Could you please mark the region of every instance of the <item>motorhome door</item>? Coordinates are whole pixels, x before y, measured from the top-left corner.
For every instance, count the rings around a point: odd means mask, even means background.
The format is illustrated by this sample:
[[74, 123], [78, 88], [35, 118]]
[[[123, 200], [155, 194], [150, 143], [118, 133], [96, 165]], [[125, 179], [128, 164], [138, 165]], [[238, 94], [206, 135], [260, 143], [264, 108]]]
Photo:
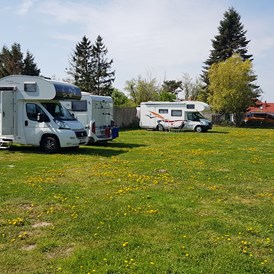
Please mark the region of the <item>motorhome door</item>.
[[[26, 102], [24, 106], [23, 112], [24, 112], [23, 116], [23, 120], [24, 134], [26, 141], [27, 144], [34, 145], [39, 145], [41, 137], [43, 133], [48, 127], [46, 122], [45, 121], [50, 121], [48, 117], [45, 113], [43, 109], [38, 104], [31, 102]], [[44, 121], [39, 121], [38, 122], [38, 117], [39, 115], [43, 115], [43, 117]]]
[[14, 91], [12, 90], [2, 90], [0, 96], [1, 96], [0, 115], [0, 135], [12, 135], [14, 134], [15, 122], [15, 118], [14, 120], [15, 115], [14, 110]]

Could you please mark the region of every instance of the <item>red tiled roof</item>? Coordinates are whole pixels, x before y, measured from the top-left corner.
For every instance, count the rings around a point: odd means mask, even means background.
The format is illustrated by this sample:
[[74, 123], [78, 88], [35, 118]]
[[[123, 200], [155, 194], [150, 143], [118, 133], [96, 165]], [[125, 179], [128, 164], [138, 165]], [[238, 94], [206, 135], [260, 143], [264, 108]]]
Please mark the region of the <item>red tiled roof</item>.
[[270, 113], [274, 113], [274, 103], [260, 102], [262, 101], [257, 100], [256, 102], [256, 106], [253, 106], [248, 109], [248, 112], [259, 112]]

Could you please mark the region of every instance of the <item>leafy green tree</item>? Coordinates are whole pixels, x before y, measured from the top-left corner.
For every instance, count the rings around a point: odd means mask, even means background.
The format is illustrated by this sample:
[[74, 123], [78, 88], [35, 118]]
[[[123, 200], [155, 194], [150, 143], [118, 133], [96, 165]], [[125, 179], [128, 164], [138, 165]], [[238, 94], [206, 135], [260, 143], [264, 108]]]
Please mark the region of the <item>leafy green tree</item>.
[[176, 100], [176, 94], [169, 92], [166, 91], [162, 89], [159, 93], [159, 95], [158, 100], [161, 101], [167, 101], [172, 102]]
[[39, 76], [40, 74], [40, 69], [38, 69], [37, 65], [34, 61], [34, 56], [28, 51], [27, 50], [26, 56], [23, 61], [23, 69], [22, 74], [25, 75]]
[[177, 91], [182, 88], [182, 81], [171, 80], [167, 80], [163, 82], [161, 89], [159, 93], [159, 101], [175, 101], [176, 99]]
[[15, 43], [11, 46], [10, 50], [7, 46], [3, 46], [1, 51], [0, 54], [0, 76], [1, 78], [9, 75], [21, 74], [32, 75], [39, 75], [40, 71], [37, 67], [36, 63], [34, 61], [34, 56], [28, 51], [27, 51], [25, 59], [24, 60], [24, 55], [21, 50], [21, 46], [19, 43]]
[[112, 83], [114, 82], [115, 78], [115, 71], [111, 70], [111, 66], [113, 62], [113, 60], [108, 61], [108, 60], [105, 55], [109, 52], [103, 42], [102, 36], [98, 36], [92, 48], [91, 53], [91, 61], [90, 65], [92, 82], [93, 86], [93, 93], [99, 95], [109, 96], [112, 94], [113, 90]]
[[132, 100], [131, 100], [122, 92], [117, 89], [114, 89], [111, 96], [113, 100], [115, 106], [133, 106], [133, 104]]
[[159, 90], [160, 90], [157, 84], [157, 82], [155, 78], [151, 79], [142, 79], [141, 76], [137, 76], [139, 77], [126, 82], [126, 86], [125, 89], [129, 94], [133, 101], [135, 105], [139, 105], [141, 102], [145, 102], [159, 99]]
[[84, 36], [80, 42], [76, 44], [76, 47], [72, 55], [69, 60], [70, 67], [67, 71], [67, 73], [71, 76], [72, 76], [74, 84], [78, 86], [81, 90], [88, 92], [92, 92], [94, 85], [92, 81], [91, 72], [91, 65], [90, 63], [92, 51], [92, 45], [89, 39], [85, 36]]
[[252, 62], [248, 60], [243, 61], [241, 56], [238, 54], [236, 54], [231, 57], [221, 62], [212, 65], [210, 69], [208, 74], [209, 80], [209, 88], [210, 94], [209, 98], [208, 98], [213, 110], [219, 113], [229, 113], [233, 114], [236, 118], [236, 126], [240, 125], [241, 121], [242, 115], [253, 102], [254, 98], [258, 97], [259, 93], [259, 89], [255, 90], [251, 87], [250, 83], [250, 79], [253, 79], [254, 76], [252, 68]]
[[[202, 79], [205, 84], [205, 89], [202, 95], [206, 100], [208, 96], [208, 87], [210, 83], [208, 75], [208, 70], [210, 69], [211, 65], [216, 63], [221, 62], [229, 58], [235, 53], [237, 53], [241, 56], [242, 60], [248, 60], [252, 61], [252, 55], [247, 54], [248, 50], [248, 45], [250, 41], [246, 39], [246, 32], [242, 23], [241, 22], [241, 17], [237, 11], [231, 6], [224, 14], [223, 20], [220, 21], [220, 25], [218, 28], [219, 34], [215, 36], [212, 42], [213, 49], [211, 50], [209, 58], [204, 62], [205, 64], [202, 76]], [[257, 76], [253, 75], [253, 81], [257, 80]], [[253, 86], [254, 90], [258, 88], [258, 86]]]

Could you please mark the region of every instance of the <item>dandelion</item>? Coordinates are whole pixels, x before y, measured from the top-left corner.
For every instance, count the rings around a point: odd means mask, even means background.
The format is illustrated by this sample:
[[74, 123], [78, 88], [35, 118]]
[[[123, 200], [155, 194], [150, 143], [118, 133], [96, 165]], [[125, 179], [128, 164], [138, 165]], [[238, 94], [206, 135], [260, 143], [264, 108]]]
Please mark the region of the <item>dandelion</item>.
[[8, 220], [8, 224], [16, 226], [23, 226], [24, 224], [24, 220], [21, 218], [20, 217], [10, 220]]
[[26, 239], [28, 237], [28, 233], [26, 232], [21, 233], [23, 234], [19, 234], [18, 238], [20, 238], [22, 240]]
[[123, 247], [127, 247], [129, 243], [128, 242], [124, 242], [122, 245]]
[[154, 214], [158, 213], [158, 212], [157, 208], [156, 210], [150, 209], [152, 210], [147, 210], [146, 213], [150, 214]]

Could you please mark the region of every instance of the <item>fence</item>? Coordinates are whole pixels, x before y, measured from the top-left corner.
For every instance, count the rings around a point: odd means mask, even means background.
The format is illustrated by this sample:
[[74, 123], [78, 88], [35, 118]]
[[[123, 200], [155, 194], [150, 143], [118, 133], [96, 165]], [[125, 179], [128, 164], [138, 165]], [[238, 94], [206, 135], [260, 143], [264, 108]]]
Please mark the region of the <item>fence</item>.
[[130, 107], [121, 107], [115, 106], [114, 109], [114, 118], [115, 124], [121, 128], [137, 128], [139, 125], [139, 120], [137, 116], [137, 112], [136, 108]]

